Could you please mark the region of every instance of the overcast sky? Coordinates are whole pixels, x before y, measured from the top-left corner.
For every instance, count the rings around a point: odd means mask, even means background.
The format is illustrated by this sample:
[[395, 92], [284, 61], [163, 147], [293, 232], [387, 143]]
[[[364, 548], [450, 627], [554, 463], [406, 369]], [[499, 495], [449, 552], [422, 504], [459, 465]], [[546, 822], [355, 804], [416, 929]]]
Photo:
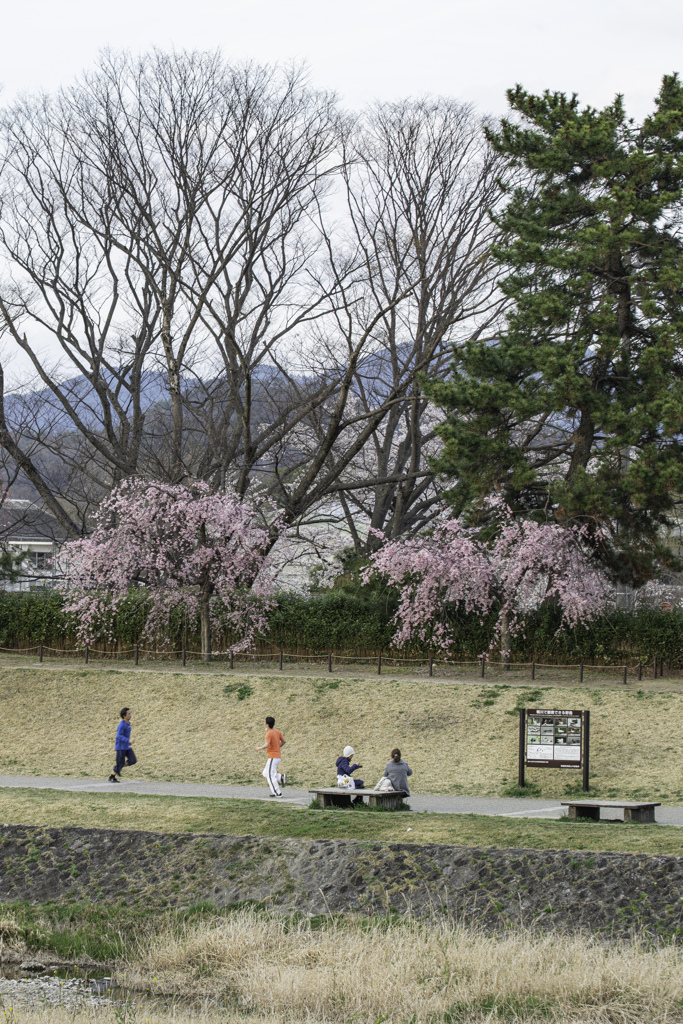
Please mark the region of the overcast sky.
[[683, 69], [683, 4], [678, 0], [564, 0], [342, 0], [172, 0], [4, 0], [1, 40], [0, 81], [5, 102], [20, 92], [55, 87], [70, 80], [95, 59], [98, 50], [106, 46], [142, 51], [152, 46], [200, 49], [220, 47], [227, 57], [273, 62], [296, 58], [308, 61], [315, 85], [337, 90], [346, 106], [357, 107], [376, 98], [389, 99], [426, 93], [445, 94], [476, 103], [482, 112], [501, 113], [505, 108], [505, 89], [518, 81], [534, 92], [546, 88], [578, 92], [583, 102], [604, 105], [619, 91], [625, 94], [629, 113], [638, 118], [650, 110], [662, 73]]

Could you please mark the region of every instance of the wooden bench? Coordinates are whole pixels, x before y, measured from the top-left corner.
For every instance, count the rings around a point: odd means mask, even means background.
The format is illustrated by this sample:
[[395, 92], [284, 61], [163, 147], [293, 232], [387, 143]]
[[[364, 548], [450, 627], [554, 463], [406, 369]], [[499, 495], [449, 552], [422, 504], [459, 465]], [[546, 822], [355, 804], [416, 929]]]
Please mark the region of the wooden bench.
[[392, 810], [400, 809], [404, 797], [410, 795], [403, 791], [379, 791], [372, 789], [343, 789], [336, 787], [309, 789], [309, 793], [314, 794], [320, 807], [325, 808], [332, 806], [341, 807], [351, 807], [351, 798], [368, 796], [369, 806], [380, 807], [385, 807]]
[[578, 801], [561, 801], [562, 806], [568, 806], [568, 818], [575, 819], [580, 817], [600, 820], [600, 808], [615, 808], [622, 809], [624, 814], [623, 821], [629, 821], [645, 823], [655, 823], [655, 807], [662, 805], [658, 802], [606, 801], [576, 800]]

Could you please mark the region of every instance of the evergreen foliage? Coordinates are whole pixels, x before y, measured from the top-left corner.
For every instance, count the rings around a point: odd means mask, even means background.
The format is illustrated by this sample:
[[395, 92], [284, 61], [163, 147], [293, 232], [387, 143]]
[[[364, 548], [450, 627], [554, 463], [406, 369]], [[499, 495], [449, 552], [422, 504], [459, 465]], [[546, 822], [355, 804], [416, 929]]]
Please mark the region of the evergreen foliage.
[[678, 223], [683, 205], [683, 88], [676, 74], [664, 78], [653, 112], [639, 127], [627, 118], [620, 96], [603, 110], [580, 106], [576, 96], [548, 92], [536, 97], [519, 87], [507, 93], [513, 115], [488, 137], [517, 179], [503, 186], [507, 202], [493, 215], [503, 234], [494, 254], [501, 268], [501, 287], [511, 301], [504, 329], [497, 338], [475, 338], [455, 352], [452, 380], [426, 382], [425, 392], [448, 413], [440, 432], [445, 447], [434, 468], [456, 480], [449, 496], [457, 514], [475, 509], [482, 498], [497, 491], [516, 512], [590, 527], [595, 548], [616, 577], [638, 586], [664, 565], [676, 564], [663, 537], [669, 528], [677, 494], [683, 490], [683, 364], [679, 342], [683, 331], [683, 247]]
[[[655, 656], [665, 659], [669, 666], [683, 666], [683, 611], [676, 609], [670, 614], [647, 610], [631, 613], [623, 611], [610, 612], [593, 621], [590, 628], [570, 626], [558, 633], [562, 611], [549, 605], [525, 617], [522, 630], [511, 640], [511, 661], [553, 661], [560, 663], [592, 662], [621, 663], [640, 659], [650, 663]], [[291, 594], [280, 595], [278, 607], [270, 612], [269, 631], [264, 641], [288, 651], [366, 653], [389, 650], [395, 628], [390, 620], [396, 609], [396, 598], [345, 594], [336, 592], [306, 598]], [[77, 647], [74, 625], [63, 611], [60, 595], [54, 592], [18, 593], [0, 592], [0, 648], [25, 647], [37, 645]], [[497, 608], [482, 618], [476, 614], [466, 614], [453, 610], [454, 639], [450, 655], [456, 660], [475, 659], [488, 649], [495, 630]], [[134, 593], [117, 611], [115, 635], [124, 648], [139, 642], [145, 623], [145, 606]], [[185, 640], [189, 649], [199, 650], [199, 621], [186, 623], [180, 615], [169, 619], [167, 642], [171, 649], [180, 650]], [[408, 657], [431, 653], [428, 641], [406, 652]], [[221, 644], [230, 642], [226, 634], [220, 637]]]
[[28, 551], [15, 552], [9, 549], [2, 549], [0, 552], [0, 582], [16, 583], [20, 580], [23, 574], [23, 567], [25, 562], [28, 557]]

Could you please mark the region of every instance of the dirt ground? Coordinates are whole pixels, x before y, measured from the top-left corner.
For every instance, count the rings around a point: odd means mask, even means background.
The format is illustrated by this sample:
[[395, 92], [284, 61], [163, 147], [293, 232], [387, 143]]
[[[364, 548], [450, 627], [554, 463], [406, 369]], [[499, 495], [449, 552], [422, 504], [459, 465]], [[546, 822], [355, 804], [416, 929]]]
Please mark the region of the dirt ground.
[[[627, 685], [553, 685], [538, 679], [525, 685], [416, 679], [389, 676], [359, 678], [325, 675], [264, 674], [117, 670], [100, 666], [76, 668], [23, 665], [17, 662], [0, 667], [0, 705], [3, 723], [3, 770], [4, 774], [71, 776], [109, 774], [119, 707], [129, 705], [133, 710], [133, 734], [140, 778], [242, 784], [260, 782], [264, 756], [253, 749], [262, 743], [264, 715], [273, 714], [287, 739], [283, 764], [292, 785], [303, 786], [333, 781], [335, 760], [346, 744], [352, 745], [363, 768], [358, 774], [372, 785], [379, 778], [392, 748], [398, 745], [413, 768], [415, 792], [484, 795], [502, 794], [516, 782], [519, 706], [591, 710], [591, 783], [600, 797], [646, 797], [675, 803], [683, 798], [683, 775], [679, 738], [683, 721], [683, 695], [679, 684], [660, 681], [666, 688], [656, 690], [653, 681]], [[580, 784], [578, 771], [536, 768], [527, 772], [528, 781], [539, 795], [556, 796], [575, 791]]]

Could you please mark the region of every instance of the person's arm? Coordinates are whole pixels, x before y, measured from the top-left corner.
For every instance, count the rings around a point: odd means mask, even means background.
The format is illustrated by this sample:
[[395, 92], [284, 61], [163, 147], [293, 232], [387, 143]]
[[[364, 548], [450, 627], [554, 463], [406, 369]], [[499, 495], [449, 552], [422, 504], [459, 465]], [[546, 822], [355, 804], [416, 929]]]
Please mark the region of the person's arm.
[[256, 747], [255, 749], [257, 752], [262, 750], [266, 749], [268, 745], [267, 742], [260, 746]]
[[286, 741], [283, 737], [280, 742], [280, 746], [281, 748], [285, 745]]
[[389, 777], [388, 771], [389, 769], [389, 764], [386, 765], [383, 775], [383, 777]]
[[412, 768], [409, 767], [411, 766], [407, 766], [407, 775], [410, 776], [414, 773], [413, 772]]

